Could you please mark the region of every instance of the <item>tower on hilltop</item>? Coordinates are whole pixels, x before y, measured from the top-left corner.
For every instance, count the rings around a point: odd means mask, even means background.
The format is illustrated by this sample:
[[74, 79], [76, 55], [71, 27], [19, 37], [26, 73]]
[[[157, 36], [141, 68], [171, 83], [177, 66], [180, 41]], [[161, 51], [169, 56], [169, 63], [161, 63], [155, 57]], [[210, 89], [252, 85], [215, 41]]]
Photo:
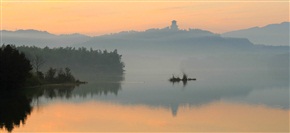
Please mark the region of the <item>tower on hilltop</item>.
[[176, 22], [176, 20], [172, 20], [172, 23], [170, 27], [171, 30], [178, 30], [177, 20]]

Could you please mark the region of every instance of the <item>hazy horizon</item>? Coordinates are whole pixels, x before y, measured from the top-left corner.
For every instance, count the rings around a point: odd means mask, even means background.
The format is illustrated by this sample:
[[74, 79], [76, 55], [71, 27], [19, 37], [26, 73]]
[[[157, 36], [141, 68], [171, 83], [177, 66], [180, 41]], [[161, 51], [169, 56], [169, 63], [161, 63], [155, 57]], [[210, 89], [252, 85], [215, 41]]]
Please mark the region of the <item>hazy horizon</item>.
[[[145, 32], [146, 30], [155, 29], [161, 29], [169, 27], [171, 25], [171, 21], [167, 23], [169, 24], [162, 27], [152, 27], [147, 29], [141, 30], [136, 30], [132, 29], [126, 30], [117, 31], [108, 33], [106, 33], [95, 35], [86, 34], [77, 32], [65, 33], [55, 33], [48, 31], [37, 29], [28, 29], [30, 28], [24, 29], [21, 28], [13, 30], [1, 29], [0, 31], [9, 31], [13, 32], [20, 31], [26, 31], [30, 30], [35, 31], [46, 32], [50, 34], [57, 35], [68, 35], [79, 34], [91, 37], [101, 36], [106, 35], [117, 34], [123, 32], [128, 32], [132, 31], [141, 32]], [[230, 32], [235, 31], [243, 30], [253, 28], [260, 28], [265, 27], [269, 25], [276, 24], [286, 23], [290, 23], [290, 21], [282, 21], [284, 22], [270, 23], [265, 25], [259, 26], [254, 26], [254, 25], [250, 27], [246, 27], [241, 29], [236, 29], [224, 32], [219, 33], [211, 31], [212, 30], [202, 29], [197, 27], [195, 28], [190, 27], [186, 29], [183, 29], [179, 28], [179, 30], [184, 30], [188, 31], [190, 29], [199, 29], [204, 30], [217, 34], [222, 34]], [[182, 25], [182, 22], [178, 22], [178, 26]]]
[[129, 30], [142, 31], [152, 28], [162, 28], [170, 25], [172, 20], [177, 20], [179, 25], [180, 29], [196, 28], [210, 31], [216, 33], [221, 33], [258, 26], [260, 27], [268, 24], [289, 21], [289, 4], [284, 4], [288, 1], [270, 2], [239, 2], [235, 1], [221, 2], [165, 2], [159, 1], [163, 4], [155, 4], [159, 2], [94, 2], [71, 2], [67, 1], [57, 2], [52, 1], [50, 2], [40, 0], [39, 2], [35, 2], [23, 1], [25, 2], [2, 1], [1, 30], [32, 29], [43, 31], [47, 31], [54, 34], [60, 34], [79, 33], [92, 36], [115, 33], [122, 31], [131, 31]]

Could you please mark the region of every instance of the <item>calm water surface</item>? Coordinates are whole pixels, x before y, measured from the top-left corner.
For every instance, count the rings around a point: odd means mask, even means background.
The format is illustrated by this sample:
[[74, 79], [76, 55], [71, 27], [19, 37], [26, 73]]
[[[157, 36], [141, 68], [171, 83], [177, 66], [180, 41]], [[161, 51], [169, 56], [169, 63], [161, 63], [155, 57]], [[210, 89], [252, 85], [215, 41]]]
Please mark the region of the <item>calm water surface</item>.
[[[23, 111], [18, 109], [19, 118], [5, 118], [4, 123], [14, 132], [82, 132], [99, 131], [110, 132], [114, 131], [133, 132], [142, 131], [146, 132], [153, 131], [182, 131], [223, 132], [227, 131], [234, 132], [289, 132], [289, 77], [280, 75], [276, 76], [268, 71], [259, 71], [251, 72], [245, 71], [239, 72], [235, 71], [231, 72], [211, 72], [207, 74], [195, 72], [188, 75], [197, 79], [197, 81], [191, 81], [186, 84], [178, 83], [173, 84], [167, 81], [171, 74], [160, 72], [149, 72], [140, 74], [132, 73], [125, 74], [124, 79], [120, 78], [110, 81], [89, 82], [88, 84], [79, 86], [59, 86], [35, 88], [28, 90], [24, 93], [28, 104], [24, 107]], [[11, 123], [10, 119], [23, 122], [14, 122], [11, 127]], [[0, 130], [7, 132], [7, 127]], [[5, 105], [7, 109], [12, 105]]]

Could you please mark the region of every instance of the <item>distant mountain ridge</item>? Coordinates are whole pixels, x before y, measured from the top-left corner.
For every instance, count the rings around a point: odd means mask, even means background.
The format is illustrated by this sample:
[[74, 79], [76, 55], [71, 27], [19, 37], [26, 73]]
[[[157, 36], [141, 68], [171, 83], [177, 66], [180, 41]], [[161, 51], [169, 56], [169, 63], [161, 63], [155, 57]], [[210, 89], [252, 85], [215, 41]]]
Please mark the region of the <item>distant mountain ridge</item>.
[[178, 48], [194, 47], [196, 48], [213, 46], [214, 47], [226, 47], [224, 46], [240, 48], [241, 47], [246, 47], [253, 44], [248, 40], [244, 38], [234, 38], [222, 37], [218, 34], [213, 33], [209, 31], [198, 29], [190, 29], [186, 30], [178, 29], [176, 22], [172, 21], [172, 25], [161, 29], [157, 28], [150, 29], [143, 31], [125, 31], [117, 33], [98, 36], [93, 37], [87, 41], [73, 46], [79, 47], [81, 46], [88, 47], [105, 49], [114, 50], [112, 49], [124, 50], [128, 51], [129, 50], [156, 50], [158, 49], [162, 51], [167, 51], [171, 48], [172, 49]]
[[14, 44], [17, 46], [25, 45], [30, 46], [34, 46], [43, 47], [47, 46], [52, 47], [64, 47], [68, 46], [83, 47], [81, 46], [88, 47], [108, 49], [113, 49], [125, 47], [134, 47], [143, 44], [148, 46], [150, 45], [159, 44], [174, 45], [172, 44], [185, 45], [227, 45], [240, 46], [245, 45], [260, 44], [276, 46], [289, 46], [289, 22], [285, 22], [278, 24], [272, 24], [262, 27], [255, 27], [247, 29], [229, 32], [222, 34], [216, 34], [209, 31], [198, 29], [192, 29], [184, 30], [178, 29], [176, 22], [170, 26], [161, 29], [155, 28], [150, 29], [143, 31], [123, 31], [118, 33], [114, 33], [103, 35], [91, 37], [86, 35], [76, 33], [72, 34], [65, 34], [57, 35], [50, 33], [46, 31], [40, 31], [32, 29], [11, 31], [6, 30], [2, 30], [2, 43], [9, 44]]
[[24, 30], [20, 29], [22, 30], [11, 31], [5, 30], [0, 31], [2, 32], [2, 43], [9, 44], [13, 44], [17, 46], [25, 45], [28, 46], [34, 46], [43, 47], [47, 46], [52, 47], [59, 47], [72, 46], [70, 45], [81, 43], [86, 41], [90, 39], [92, 37], [81, 34], [76, 33], [72, 34], [64, 34], [58, 35], [52, 34], [46, 31], [41, 31], [30, 29]]
[[143, 31], [122, 31], [122, 32], [103, 35], [92, 37], [81, 34], [76, 33], [72, 34], [64, 34], [58, 35], [52, 34], [46, 31], [40, 31], [31, 29], [25, 30], [20, 30], [12, 31], [2, 30], [2, 43], [9, 44], [13, 44], [17, 46], [23, 46], [21, 45], [43, 47], [47, 46], [52, 47], [64, 47], [69, 46], [82, 47], [105, 48], [112, 49], [134, 45], [147, 44], [145, 45], [154, 44], [216, 44], [239, 44], [243, 43], [244, 45], [251, 44], [247, 39], [235, 38], [226, 38], [222, 37], [218, 34], [215, 34], [209, 31], [198, 29], [181, 30], [177, 29], [173, 30], [167, 27], [160, 29], [150, 29]]
[[289, 37], [290, 39], [289, 31], [290, 29], [289, 28], [290, 22], [281, 22], [283, 23], [275, 24], [270, 24], [263, 27], [253, 27], [251, 28], [234, 31], [228, 32], [222, 34], [223, 37], [227, 37], [246, 38], [248, 39], [255, 44], [259, 44], [277, 46], [289, 46]]

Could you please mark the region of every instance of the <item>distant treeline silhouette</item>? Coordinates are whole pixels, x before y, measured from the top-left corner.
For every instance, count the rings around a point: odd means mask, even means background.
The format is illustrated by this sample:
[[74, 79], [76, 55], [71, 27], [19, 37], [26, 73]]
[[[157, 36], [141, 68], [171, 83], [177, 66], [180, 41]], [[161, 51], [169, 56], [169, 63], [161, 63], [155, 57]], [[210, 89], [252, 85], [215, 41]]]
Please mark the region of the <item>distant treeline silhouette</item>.
[[49, 69], [49, 67], [59, 68], [63, 68], [68, 67], [76, 73], [103, 74], [123, 74], [124, 70], [124, 64], [121, 60], [122, 56], [118, 54], [117, 50], [112, 51], [108, 52], [107, 50], [102, 50], [104, 51], [99, 50], [87, 49], [83, 47], [81, 48], [68, 47], [50, 48], [49, 47], [41, 48], [33, 46], [20, 46], [16, 48], [24, 53], [28, 58], [36, 64], [35, 60], [39, 62], [46, 62], [37, 69], [45, 70], [45, 71]]

